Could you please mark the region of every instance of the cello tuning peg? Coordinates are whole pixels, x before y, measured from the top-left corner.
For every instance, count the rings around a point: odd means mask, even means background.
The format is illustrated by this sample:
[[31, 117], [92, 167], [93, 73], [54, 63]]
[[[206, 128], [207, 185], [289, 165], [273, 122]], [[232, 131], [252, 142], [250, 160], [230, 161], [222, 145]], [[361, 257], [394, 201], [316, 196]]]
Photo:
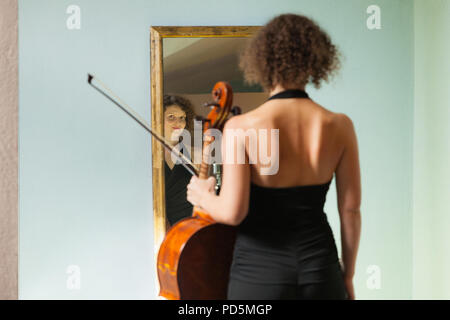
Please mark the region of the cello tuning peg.
[[203, 106], [206, 107], [219, 107], [221, 106], [217, 103], [211, 102], [206, 102], [208, 103], [204, 103]]
[[238, 106], [234, 106], [233, 108], [232, 106], [231, 112], [234, 116], [237, 115], [241, 114], [242, 112], [240, 107]]

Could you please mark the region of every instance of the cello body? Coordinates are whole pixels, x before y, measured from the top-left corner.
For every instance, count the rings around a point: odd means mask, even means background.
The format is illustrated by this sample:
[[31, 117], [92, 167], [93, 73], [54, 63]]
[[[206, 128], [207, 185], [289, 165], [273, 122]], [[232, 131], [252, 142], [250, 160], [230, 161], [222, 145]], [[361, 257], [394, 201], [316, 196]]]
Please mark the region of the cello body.
[[159, 250], [158, 257], [158, 275], [160, 283], [160, 296], [170, 300], [206, 300], [210, 299], [221, 300], [226, 299], [227, 289], [236, 233], [236, 227], [211, 222], [201, 218], [189, 217], [176, 223], [169, 231]]
[[[229, 276], [236, 236], [236, 227], [226, 225], [215, 222], [202, 208], [194, 207], [192, 216], [179, 221], [169, 229], [159, 249], [157, 261], [157, 269], [160, 286], [160, 296], [170, 300], [207, 300], [212, 299], [219, 300], [226, 299]], [[204, 134], [209, 128], [222, 129], [230, 111], [232, 100], [232, 91], [230, 86], [223, 82], [218, 82], [213, 89], [212, 94], [215, 102], [211, 104], [212, 110], [209, 114], [203, 129]], [[208, 164], [207, 166], [208, 146], [213, 140], [212, 136], [207, 136], [204, 141], [202, 161], [200, 168], [199, 178], [207, 180]]]

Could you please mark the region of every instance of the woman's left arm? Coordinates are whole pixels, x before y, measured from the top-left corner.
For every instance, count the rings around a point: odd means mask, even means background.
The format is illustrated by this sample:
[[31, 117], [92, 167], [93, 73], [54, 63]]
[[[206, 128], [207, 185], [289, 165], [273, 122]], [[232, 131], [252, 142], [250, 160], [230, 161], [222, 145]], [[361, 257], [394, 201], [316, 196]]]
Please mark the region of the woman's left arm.
[[[187, 187], [187, 200], [193, 204], [199, 206], [209, 213], [214, 220], [220, 223], [236, 226], [242, 222], [247, 214], [249, 202], [250, 184], [250, 167], [247, 154], [245, 150], [245, 137], [243, 128], [241, 124], [241, 116], [234, 116], [228, 120], [225, 124], [222, 137], [222, 159], [223, 173], [220, 194], [216, 195], [214, 191], [215, 180], [212, 176], [205, 180], [193, 176]], [[240, 152], [244, 152], [245, 158], [244, 163], [239, 163], [239, 157], [235, 156]]]

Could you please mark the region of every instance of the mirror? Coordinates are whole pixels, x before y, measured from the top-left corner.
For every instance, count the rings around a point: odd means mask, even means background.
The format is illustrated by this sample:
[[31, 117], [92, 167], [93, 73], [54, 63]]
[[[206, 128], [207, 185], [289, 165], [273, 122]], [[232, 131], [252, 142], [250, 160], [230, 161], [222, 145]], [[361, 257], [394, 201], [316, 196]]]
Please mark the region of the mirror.
[[[201, 134], [201, 126], [193, 128], [195, 116], [207, 116], [211, 108], [202, 106], [212, 100], [211, 90], [217, 81], [227, 81], [233, 89], [233, 106], [239, 106], [243, 114], [262, 104], [269, 96], [261, 87], [247, 85], [238, 66], [239, 54], [247, 39], [257, 31], [259, 27], [244, 27], [151, 27], [152, 129], [161, 134], [193, 162], [199, 167], [201, 159], [201, 145], [193, 146], [194, 135]], [[152, 146], [153, 168], [153, 196], [155, 248], [156, 255], [167, 230], [179, 220], [192, 215], [192, 206], [186, 199], [186, 187], [192, 175], [180, 164], [175, 164], [169, 152], [153, 139]], [[210, 166], [211, 174], [215, 174], [220, 184], [220, 166]], [[186, 132], [193, 139], [188, 143], [183, 143]]]

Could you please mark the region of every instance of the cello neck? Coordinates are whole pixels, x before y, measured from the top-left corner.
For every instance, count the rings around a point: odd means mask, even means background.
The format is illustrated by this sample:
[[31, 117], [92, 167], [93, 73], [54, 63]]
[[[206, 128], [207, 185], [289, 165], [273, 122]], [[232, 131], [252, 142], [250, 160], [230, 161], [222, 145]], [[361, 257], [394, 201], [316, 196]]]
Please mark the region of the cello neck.
[[202, 161], [199, 172], [199, 178], [202, 179], [206, 179], [208, 178], [210, 157], [210, 150], [211, 144], [214, 140], [214, 138], [215, 137], [207, 135], [209, 136], [206, 136], [204, 141], [202, 155]]

